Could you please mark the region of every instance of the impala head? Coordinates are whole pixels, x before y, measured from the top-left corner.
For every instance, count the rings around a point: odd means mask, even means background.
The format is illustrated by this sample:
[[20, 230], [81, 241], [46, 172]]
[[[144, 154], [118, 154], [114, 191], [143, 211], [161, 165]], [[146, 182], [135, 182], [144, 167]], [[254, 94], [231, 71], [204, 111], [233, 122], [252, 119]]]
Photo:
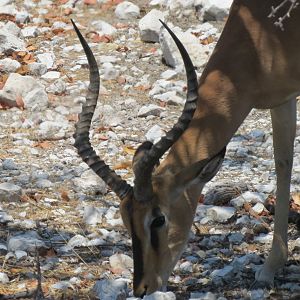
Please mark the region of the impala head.
[[178, 121], [170, 131], [155, 144], [144, 142], [137, 150], [133, 159], [133, 171], [135, 176], [134, 187], [132, 187], [123, 180], [100, 159], [91, 146], [89, 139], [89, 131], [93, 114], [96, 106], [99, 90], [99, 72], [95, 58], [87, 43], [72, 20], [75, 29], [88, 59], [90, 70], [90, 83], [85, 103], [76, 125], [75, 144], [79, 154], [95, 173], [102, 178], [117, 195], [121, 201], [120, 209], [123, 221], [132, 238], [132, 242], [134, 265], [134, 278], [133, 283], [135, 296], [142, 296], [164, 288], [170, 275], [187, 242], [195, 211], [197, 200], [205, 183], [209, 181], [217, 172], [221, 165], [225, 153], [225, 149], [210, 159], [202, 160], [179, 172], [174, 172], [171, 167], [160, 170], [156, 167], [164, 153], [178, 140], [189, 124], [196, 108], [198, 84], [196, 74], [192, 63], [184, 47], [171, 30], [163, 23], [164, 27], [168, 30], [175, 42], [183, 58], [187, 75], [188, 88], [186, 104]]

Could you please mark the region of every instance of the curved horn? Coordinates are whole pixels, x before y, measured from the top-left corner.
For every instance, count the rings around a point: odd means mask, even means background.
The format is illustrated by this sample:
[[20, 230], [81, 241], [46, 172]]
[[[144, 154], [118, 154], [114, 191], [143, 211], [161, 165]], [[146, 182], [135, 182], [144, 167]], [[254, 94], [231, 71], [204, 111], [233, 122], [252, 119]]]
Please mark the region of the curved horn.
[[163, 21], [159, 20], [167, 30], [175, 42], [182, 57], [186, 71], [187, 83], [187, 99], [183, 111], [176, 124], [155, 144], [149, 150], [145, 152], [145, 155], [141, 158], [136, 167], [134, 192], [137, 199], [145, 199], [145, 188], [147, 194], [152, 191], [151, 179], [151, 175], [155, 165], [159, 162], [159, 160], [163, 155], [180, 137], [187, 128], [191, 120], [196, 109], [196, 105], [198, 97], [198, 84], [196, 72], [192, 62], [186, 50], [180, 41], [167, 25]]
[[96, 107], [99, 92], [100, 82], [99, 72], [96, 60], [91, 50], [86, 41], [75, 24], [73, 20], [71, 21], [80, 41], [88, 60], [90, 75], [90, 83], [89, 85], [85, 104], [83, 104], [82, 111], [79, 115], [79, 119], [75, 127], [75, 133], [74, 135], [75, 141], [74, 145], [77, 149], [79, 154], [83, 160], [98, 176], [102, 178], [105, 182], [117, 195], [121, 200], [127, 196], [130, 191], [132, 191], [132, 187], [123, 180], [97, 155], [90, 142], [89, 135], [89, 130], [91, 125], [91, 121]]

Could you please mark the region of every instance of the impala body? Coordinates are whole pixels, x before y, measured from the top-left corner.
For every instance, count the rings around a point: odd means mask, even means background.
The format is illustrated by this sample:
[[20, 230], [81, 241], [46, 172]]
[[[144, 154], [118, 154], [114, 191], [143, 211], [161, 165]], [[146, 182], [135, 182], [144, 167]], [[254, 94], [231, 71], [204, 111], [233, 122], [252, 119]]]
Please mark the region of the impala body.
[[[273, 129], [275, 162], [277, 177], [277, 201], [275, 215], [274, 237], [271, 251], [263, 266], [256, 274], [256, 281], [265, 285], [272, 284], [275, 273], [287, 261], [287, 235], [290, 183], [296, 122], [296, 96], [300, 89], [300, 8], [295, 8], [292, 12], [292, 17], [284, 21], [284, 31], [274, 25], [274, 20], [267, 18], [271, 11], [271, 6], [278, 7], [282, 0], [235, 0], [232, 5], [226, 25], [214, 51], [197, 85], [192, 63], [180, 42], [172, 35], [182, 55], [186, 68], [188, 83], [187, 102], [177, 123], [156, 145], [146, 141], [138, 149], [133, 160], [133, 169], [135, 176], [134, 188], [130, 186], [118, 176], [99, 158], [91, 147], [88, 136], [92, 115], [96, 105], [99, 86], [99, 75], [95, 60], [85, 41], [76, 29], [89, 61], [91, 81], [86, 103], [80, 116], [75, 135], [75, 145], [84, 161], [106, 182], [122, 201], [120, 207], [123, 220], [132, 237], [134, 265], [134, 294], [140, 296], [151, 293], [166, 286], [169, 277], [188, 240], [189, 232], [193, 221], [198, 199], [205, 183], [212, 179], [222, 164], [226, 146], [242, 122], [253, 108], [270, 109]], [[157, 166], [159, 160], [168, 149], [170, 149], [165, 159]], [[288, 8], [282, 7], [277, 12], [284, 14]]]

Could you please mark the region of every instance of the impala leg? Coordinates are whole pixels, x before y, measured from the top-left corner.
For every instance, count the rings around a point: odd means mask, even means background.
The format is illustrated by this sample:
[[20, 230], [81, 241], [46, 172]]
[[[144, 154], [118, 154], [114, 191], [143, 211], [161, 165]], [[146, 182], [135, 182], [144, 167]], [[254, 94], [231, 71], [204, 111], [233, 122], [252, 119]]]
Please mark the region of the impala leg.
[[284, 266], [287, 260], [287, 253], [288, 255], [287, 244], [288, 218], [289, 209], [290, 189], [291, 175], [293, 160], [293, 152], [296, 127], [296, 100], [293, 99], [275, 108], [271, 109], [271, 115], [273, 130], [273, 139], [275, 163], [277, 179], [276, 205], [275, 210], [274, 233], [271, 251], [263, 266], [256, 274], [256, 282], [273, 286], [274, 276], [277, 270]]

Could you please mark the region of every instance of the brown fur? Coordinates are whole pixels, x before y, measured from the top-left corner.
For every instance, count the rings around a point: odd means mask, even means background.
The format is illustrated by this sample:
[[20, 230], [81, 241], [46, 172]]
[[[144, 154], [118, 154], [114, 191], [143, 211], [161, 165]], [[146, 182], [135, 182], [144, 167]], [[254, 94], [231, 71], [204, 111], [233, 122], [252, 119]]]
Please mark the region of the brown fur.
[[[139, 285], [134, 287], [135, 295], [149, 294], [166, 285], [169, 277], [188, 240], [188, 236], [193, 220], [198, 200], [204, 185], [219, 169], [222, 157], [217, 157], [211, 160], [207, 160], [225, 147], [240, 125], [253, 108], [272, 109], [287, 102], [290, 96], [300, 91], [300, 7], [293, 10], [291, 18], [286, 20], [284, 24], [284, 31], [274, 25], [274, 20], [268, 18], [272, 6], [277, 6], [282, 1], [250, 0], [234, 0], [227, 22], [213, 54], [210, 59], [200, 79], [199, 94], [196, 111], [188, 128], [170, 150], [167, 156], [156, 169], [152, 177], [153, 199], [147, 202], [137, 202], [131, 194], [121, 204], [121, 211], [124, 222], [130, 232], [132, 223], [136, 234], [142, 242], [143, 262], [143, 274]], [[150, 241], [150, 225], [154, 217], [152, 212], [158, 206], [166, 219], [166, 225], [158, 229], [158, 233], [160, 245], [158, 253], [152, 248]], [[279, 267], [279, 262], [271, 271], [275, 271]], [[135, 160], [139, 160], [141, 155], [136, 155]]]

